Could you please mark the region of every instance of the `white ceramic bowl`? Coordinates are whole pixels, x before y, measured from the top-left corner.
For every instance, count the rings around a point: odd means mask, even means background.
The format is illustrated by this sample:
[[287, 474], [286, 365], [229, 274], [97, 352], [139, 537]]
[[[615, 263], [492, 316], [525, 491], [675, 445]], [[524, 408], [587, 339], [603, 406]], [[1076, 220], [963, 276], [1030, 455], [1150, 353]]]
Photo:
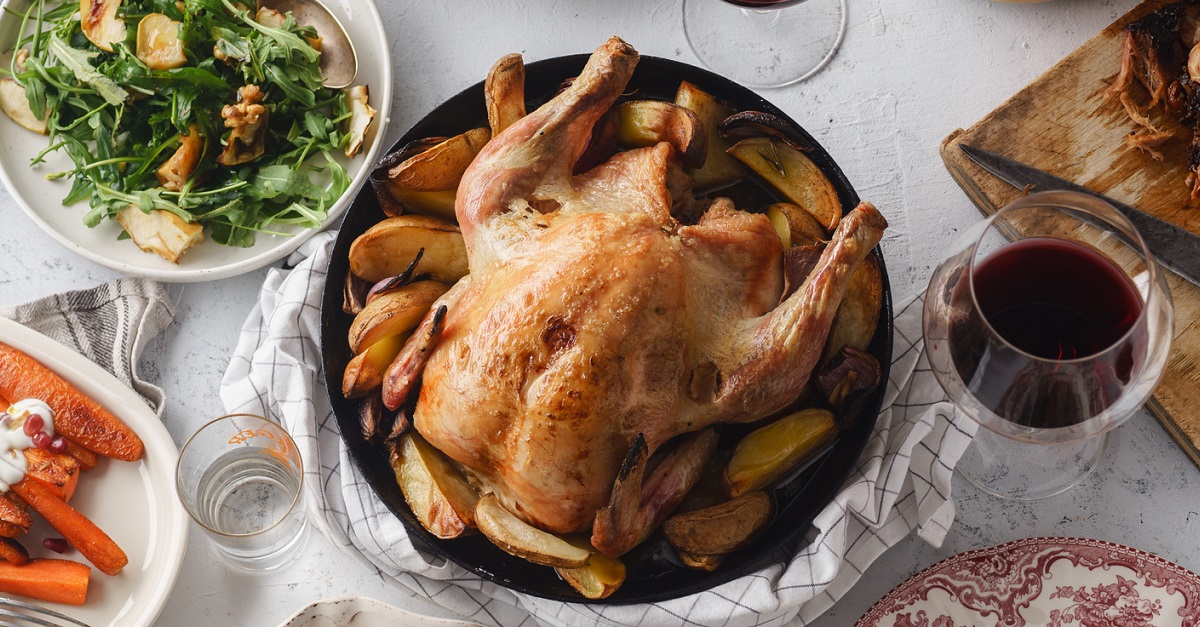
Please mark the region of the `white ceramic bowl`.
[[[260, 268], [290, 254], [319, 229], [291, 229], [293, 236], [258, 235], [252, 248], [225, 247], [208, 239], [187, 252], [177, 266], [153, 253], [144, 253], [130, 241], [116, 241], [122, 227], [109, 219], [89, 230], [82, 221], [88, 209], [84, 202], [64, 207], [60, 202], [70, 188], [70, 180], [47, 181], [45, 174], [72, 169], [71, 160], [61, 151], [49, 156], [46, 163], [31, 168], [30, 159], [47, 146], [47, 141], [0, 115], [0, 177], [16, 202], [37, 225], [66, 248], [94, 262], [129, 275], [171, 282], [204, 281], [230, 277]], [[371, 0], [325, 0], [332, 12], [341, 20], [358, 53], [359, 71], [355, 83], [368, 85], [371, 105], [378, 111], [363, 148], [355, 159], [343, 161], [351, 181], [349, 189], [331, 208], [323, 227], [336, 223], [366, 181], [372, 166], [380, 156], [393, 94], [393, 74], [388, 42], [377, 7]], [[20, 29], [20, 15], [29, 4], [29, 0], [6, 0], [0, 22], [0, 52], [10, 52]]]

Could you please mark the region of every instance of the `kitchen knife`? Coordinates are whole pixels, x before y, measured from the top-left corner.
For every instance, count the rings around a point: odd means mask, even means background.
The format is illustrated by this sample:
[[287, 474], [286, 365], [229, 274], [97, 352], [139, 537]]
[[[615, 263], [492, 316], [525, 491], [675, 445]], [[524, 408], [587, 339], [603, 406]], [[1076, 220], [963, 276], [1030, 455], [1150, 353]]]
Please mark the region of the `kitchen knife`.
[[1103, 200], [1125, 215], [1140, 233], [1150, 250], [1163, 265], [1196, 285], [1200, 285], [1200, 236], [1130, 206], [1071, 182], [1054, 176], [1033, 167], [999, 155], [961, 143], [960, 148], [967, 157], [987, 171], [1009, 184], [1022, 190], [1032, 184], [1034, 191], [1066, 190], [1083, 193]]

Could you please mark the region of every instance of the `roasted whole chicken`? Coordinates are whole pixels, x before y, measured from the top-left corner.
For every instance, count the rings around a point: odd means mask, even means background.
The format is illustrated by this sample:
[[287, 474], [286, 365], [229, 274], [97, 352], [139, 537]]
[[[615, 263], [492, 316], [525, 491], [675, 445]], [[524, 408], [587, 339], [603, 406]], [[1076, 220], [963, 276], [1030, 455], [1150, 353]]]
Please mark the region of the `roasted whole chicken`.
[[563, 533], [591, 531], [594, 548], [611, 556], [623, 554], [650, 534], [690, 488], [716, 444], [715, 425], [758, 420], [791, 404], [808, 382], [851, 274], [880, 240], [887, 221], [868, 203], [845, 216], [808, 278], [785, 298], [781, 242], [766, 216], [736, 210], [730, 200], [694, 201], [690, 181], [668, 143], [619, 153], [606, 163], [574, 176], [572, 170], [596, 123], [622, 93], [639, 59], [636, 50], [616, 37], [597, 49], [580, 75], [563, 92], [489, 141], [459, 184], [456, 211], [468, 253], [470, 274], [443, 296], [388, 371], [383, 402], [394, 409], [412, 401], [414, 426], [428, 442], [470, 470], [513, 514], [542, 529]]

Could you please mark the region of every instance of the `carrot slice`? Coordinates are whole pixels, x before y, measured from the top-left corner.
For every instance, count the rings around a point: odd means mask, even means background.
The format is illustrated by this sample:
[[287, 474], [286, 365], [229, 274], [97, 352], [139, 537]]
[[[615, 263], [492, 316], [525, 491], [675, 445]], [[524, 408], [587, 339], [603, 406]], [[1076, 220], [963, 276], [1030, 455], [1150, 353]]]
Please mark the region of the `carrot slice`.
[[101, 455], [132, 462], [140, 458], [144, 449], [142, 441], [130, 428], [96, 402], [28, 354], [0, 342], [0, 397], [11, 399], [40, 398], [54, 411], [55, 430], [67, 438]]
[[17, 500], [7, 493], [0, 493], [0, 536], [7, 537], [14, 537], [27, 531], [33, 520], [26, 510], [25, 504]]
[[43, 558], [30, 560], [22, 565], [16, 565], [6, 562], [0, 561], [0, 592], [20, 595], [43, 601], [81, 606], [85, 602], [90, 576], [90, 568], [86, 565], [66, 560]]
[[78, 482], [80, 463], [70, 455], [53, 453], [39, 448], [28, 448], [24, 452], [27, 464], [26, 475], [32, 478], [51, 490], [56, 496], [64, 501], [69, 501], [74, 493]]
[[58, 497], [49, 489], [26, 476], [19, 482], [11, 486], [13, 491], [25, 501], [73, 546], [99, 570], [105, 574], [112, 575], [118, 574], [128, 562], [128, 558], [121, 548], [103, 531], [91, 521]]
[[76, 459], [79, 463], [83, 471], [89, 471], [96, 467], [100, 458], [96, 453], [89, 450], [70, 440], [66, 440], [67, 446], [67, 454]]
[[6, 562], [18, 566], [26, 563], [30, 560], [28, 552], [23, 545], [14, 539], [8, 538], [0, 538], [0, 557]]

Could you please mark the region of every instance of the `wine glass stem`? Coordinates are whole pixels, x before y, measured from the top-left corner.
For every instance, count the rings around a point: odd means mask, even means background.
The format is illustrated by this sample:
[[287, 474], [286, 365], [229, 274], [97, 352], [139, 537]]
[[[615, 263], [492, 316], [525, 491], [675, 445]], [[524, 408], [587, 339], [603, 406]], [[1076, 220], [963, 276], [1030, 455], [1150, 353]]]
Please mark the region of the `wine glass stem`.
[[778, 11], [742, 8], [741, 13], [747, 19], [755, 23], [757, 27], [764, 28], [772, 28], [780, 22], [780, 15]]

